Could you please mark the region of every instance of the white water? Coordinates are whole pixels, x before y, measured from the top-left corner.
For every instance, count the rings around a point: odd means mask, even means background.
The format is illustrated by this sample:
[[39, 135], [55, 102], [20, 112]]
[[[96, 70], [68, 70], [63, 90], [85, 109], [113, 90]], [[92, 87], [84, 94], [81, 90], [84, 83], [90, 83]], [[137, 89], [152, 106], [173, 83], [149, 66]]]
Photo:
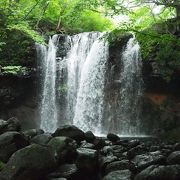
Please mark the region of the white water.
[[103, 130], [102, 123], [103, 114], [104, 98], [104, 86], [105, 80], [106, 64], [108, 57], [108, 44], [101, 39], [101, 40], [97, 39], [92, 46], [92, 47], [87, 57], [83, 67], [82, 69], [81, 76], [80, 85], [77, 97], [77, 102], [75, 110], [75, 115], [73, 121], [74, 125], [79, 126], [82, 130], [86, 131], [90, 130], [94, 132], [95, 133], [102, 133], [102, 128]]
[[41, 63], [42, 73], [44, 77], [43, 80], [42, 97], [41, 101], [40, 114], [41, 122], [39, 127], [47, 132], [53, 132], [57, 127], [57, 116], [56, 97], [56, 91], [55, 87], [56, 83], [56, 52], [57, 48], [56, 46], [58, 39], [58, 35], [54, 35], [53, 37], [49, 39], [48, 47], [46, 47], [43, 45], [38, 45], [39, 50], [40, 48], [41, 59]]
[[140, 115], [141, 111], [141, 104], [142, 90], [143, 92], [142, 85], [142, 80], [141, 69], [142, 65], [141, 64], [141, 60], [139, 52], [140, 52], [140, 47], [138, 43], [135, 38], [131, 38], [128, 42], [126, 48], [123, 53], [122, 58], [122, 68], [120, 78], [120, 82], [121, 86], [120, 91], [120, 99], [119, 120], [119, 124], [120, 128], [119, 131], [121, 135], [139, 135], [140, 133], [140, 125], [141, 119]]
[[78, 89], [79, 91], [81, 76], [82, 69], [84, 66], [84, 64], [94, 41], [98, 38], [99, 34], [100, 33], [82, 33], [71, 37], [68, 37], [68, 42], [69, 40], [71, 44], [71, 48], [69, 52], [68, 51], [67, 62], [67, 69], [68, 73], [67, 84], [68, 93], [67, 91], [67, 119], [72, 123], [73, 123], [74, 113], [76, 104]]

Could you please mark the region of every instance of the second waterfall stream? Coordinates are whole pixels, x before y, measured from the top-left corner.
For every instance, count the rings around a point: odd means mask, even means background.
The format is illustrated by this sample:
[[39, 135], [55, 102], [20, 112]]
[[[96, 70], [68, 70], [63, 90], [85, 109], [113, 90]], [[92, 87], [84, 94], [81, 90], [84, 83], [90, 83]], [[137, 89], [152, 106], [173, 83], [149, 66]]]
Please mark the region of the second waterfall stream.
[[[66, 37], [64, 44], [67, 50], [65, 57], [61, 57], [57, 54], [58, 48], [58, 34], [49, 39], [49, 43], [48, 47], [41, 45], [37, 45], [37, 53], [42, 65], [42, 90], [40, 114], [41, 123], [40, 127], [46, 131], [53, 132], [58, 126], [66, 124], [72, 124], [78, 127], [84, 131], [91, 131], [96, 134], [105, 134], [104, 130], [108, 128], [105, 121], [112, 123], [114, 116], [110, 114], [108, 118], [104, 116], [105, 107], [108, 107], [105, 97], [107, 81], [106, 80], [108, 72], [109, 58], [109, 44], [102, 33], [94, 32], [84, 33]], [[122, 65], [121, 72], [119, 72], [119, 98], [116, 119], [116, 132], [118, 128], [120, 135], [135, 135], [140, 133], [139, 127], [140, 125], [140, 113], [141, 109], [140, 104], [140, 100], [142, 93], [141, 62], [139, 52], [140, 49], [138, 44], [134, 38], [130, 38], [126, 45], [119, 60]], [[63, 93], [57, 101], [58, 88], [59, 86], [65, 89], [64, 95]], [[110, 133], [115, 131], [109, 128]], [[61, 78], [61, 82], [57, 80]], [[61, 108], [62, 104], [64, 108]]]

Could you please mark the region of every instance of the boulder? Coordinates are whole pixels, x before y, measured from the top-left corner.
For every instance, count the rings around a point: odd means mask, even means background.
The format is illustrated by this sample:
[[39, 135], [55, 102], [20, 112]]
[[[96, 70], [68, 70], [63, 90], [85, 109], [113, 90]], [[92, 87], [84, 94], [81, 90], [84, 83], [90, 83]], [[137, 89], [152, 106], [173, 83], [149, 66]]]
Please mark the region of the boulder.
[[142, 171], [137, 175], [136, 174], [135, 180], [179, 180], [180, 178], [180, 165], [173, 165], [165, 166], [154, 165], [150, 166], [144, 170]]
[[94, 149], [95, 147], [95, 145], [90, 143], [85, 142], [87, 141], [82, 141], [82, 142], [80, 146], [81, 148], [85, 148]]
[[90, 131], [87, 131], [85, 134], [85, 140], [89, 143], [93, 143], [96, 138], [94, 134]]
[[43, 178], [50, 172], [55, 168], [56, 164], [54, 156], [50, 149], [40, 145], [34, 144], [29, 146], [28, 146], [20, 150], [19, 150], [13, 154], [8, 162], [0, 173], [0, 179], [3, 180], [35, 180]]
[[65, 137], [61, 136], [59, 137], [55, 137], [50, 140], [48, 144], [52, 149], [53, 151], [55, 156], [59, 163], [68, 162], [70, 163], [74, 161], [76, 157], [77, 153], [76, 155], [76, 150], [77, 146], [76, 142], [72, 139], [68, 137]]
[[167, 161], [168, 164], [180, 164], [180, 151], [176, 151], [174, 152], [173, 152], [168, 156]]
[[4, 133], [1, 135], [0, 136], [0, 161], [7, 162], [11, 155], [18, 150], [28, 145], [29, 145], [29, 143], [25, 138], [23, 135], [18, 132], [9, 131], [9, 132]]
[[79, 169], [89, 174], [94, 174], [98, 172], [98, 152], [96, 150], [84, 148], [78, 148], [77, 151], [77, 159], [76, 164], [78, 168]]
[[42, 145], [46, 145], [52, 138], [51, 134], [47, 133], [43, 133], [45, 134], [41, 134], [36, 136], [32, 138], [30, 142], [33, 143], [39, 144]]
[[23, 131], [23, 134], [29, 138], [30, 139], [36, 136], [44, 133], [45, 132], [41, 129], [28, 129], [30, 130]]
[[101, 149], [105, 146], [106, 146], [106, 144], [105, 140], [100, 138], [96, 138], [93, 143], [95, 145], [95, 149], [98, 149], [96, 150]]
[[104, 180], [131, 180], [131, 172], [128, 170], [117, 170], [119, 171], [115, 171], [111, 172], [102, 179]]
[[64, 178], [71, 179], [75, 179], [78, 173], [78, 170], [75, 164], [66, 164], [62, 165], [59, 167], [53, 172], [48, 175], [48, 176], [50, 179], [55, 178]]
[[118, 161], [118, 158], [115, 156], [112, 155], [108, 156], [102, 156], [100, 159], [100, 166], [102, 170], [105, 170], [106, 166], [111, 163], [115, 161]]
[[107, 138], [109, 140], [112, 142], [116, 142], [120, 140], [120, 137], [112, 133], [108, 133]]
[[7, 120], [8, 126], [8, 131], [20, 131], [21, 130], [21, 126], [20, 122], [17, 118], [13, 117]]
[[136, 155], [132, 160], [132, 161], [135, 165], [137, 169], [137, 171], [140, 171], [148, 167], [148, 166], [157, 164], [162, 165], [166, 163], [166, 157], [162, 155], [160, 151], [155, 151], [157, 152], [152, 152], [139, 155]]
[[78, 142], [80, 142], [84, 140], [85, 139], [85, 135], [84, 132], [75, 126], [71, 125], [67, 125], [63, 126], [59, 128], [54, 132], [56, 133], [51, 134], [54, 136], [52, 137], [63, 136], [68, 137], [73, 139], [77, 141]]
[[122, 161], [118, 161], [112, 162], [106, 166], [105, 170], [105, 174], [107, 174], [113, 171], [122, 170], [130, 169], [132, 163], [131, 163], [127, 160], [120, 160]]
[[7, 131], [8, 127], [8, 125], [7, 121], [0, 119], [0, 134], [1, 134]]

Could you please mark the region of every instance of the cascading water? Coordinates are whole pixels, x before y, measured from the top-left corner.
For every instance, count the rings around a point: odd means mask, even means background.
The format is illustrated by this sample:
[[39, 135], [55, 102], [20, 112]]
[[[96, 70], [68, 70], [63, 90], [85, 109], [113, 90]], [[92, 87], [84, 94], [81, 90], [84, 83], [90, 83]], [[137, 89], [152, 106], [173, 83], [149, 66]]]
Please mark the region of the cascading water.
[[68, 37], [68, 41], [70, 41], [71, 47], [66, 59], [67, 63], [68, 78], [67, 79], [67, 104], [66, 117], [72, 124], [73, 122], [74, 114], [77, 98], [77, 96], [80, 85], [82, 70], [84, 66], [86, 59], [92, 46], [92, 45], [99, 36], [101, 34], [100, 33], [93, 33], [83, 33], [70, 37]]
[[120, 86], [121, 84], [120, 93], [120, 101], [119, 118], [118, 116], [120, 129], [119, 130], [120, 134], [125, 135], [138, 135], [141, 133], [140, 128], [140, 122], [141, 116], [140, 118], [141, 110], [141, 100], [143, 89], [143, 82], [142, 78], [141, 69], [142, 65], [141, 64], [140, 51], [140, 47], [138, 43], [135, 38], [130, 38], [124, 51], [122, 55], [122, 68], [120, 78]]
[[75, 115], [73, 121], [74, 124], [79, 127], [85, 131], [91, 130], [92, 131], [97, 134], [98, 133], [102, 133], [102, 125], [103, 109], [104, 101], [103, 103], [104, 95], [105, 74], [106, 70], [106, 64], [108, 57], [108, 44], [105, 40], [97, 38], [95, 42], [93, 44], [84, 64], [82, 69], [80, 82], [79, 89], [77, 96], [77, 101], [75, 109]]
[[58, 39], [58, 35], [54, 35], [53, 37], [49, 39], [48, 48], [46, 46], [42, 45], [37, 45], [38, 51], [40, 54], [42, 73], [43, 77], [42, 84], [43, 84], [42, 91], [41, 108], [40, 115], [41, 120], [40, 127], [41, 128], [47, 132], [53, 132], [57, 127], [57, 117], [56, 98], [56, 88], [55, 90], [56, 82], [56, 53], [57, 47], [56, 47]]
[[[106, 82], [113, 84], [114, 80], [110, 75], [110, 82], [106, 81], [109, 64], [109, 46], [103, 37], [103, 34], [96, 32], [91, 33], [83, 33], [76, 35], [67, 37], [66, 44], [68, 51], [66, 57], [56, 57], [56, 45], [58, 38], [57, 34], [51, 39], [50, 37], [48, 48], [42, 45], [38, 45], [39, 53], [41, 55], [43, 80], [43, 89], [41, 105], [41, 125], [40, 127], [46, 131], [51, 132], [57, 128], [57, 116], [60, 117], [59, 125], [68, 124], [73, 124], [85, 131], [91, 130], [96, 134], [102, 134], [107, 133], [108, 129], [112, 132], [118, 133], [122, 135], [138, 135], [141, 133], [140, 128], [140, 120], [142, 87], [141, 66], [141, 61], [139, 53], [140, 49], [137, 41], [133, 38], [130, 38], [122, 54], [119, 65], [120, 75], [119, 85], [117, 90], [108, 89], [113, 93], [108, 97], [112, 98], [113, 105], [111, 106], [106, 95]], [[58, 92], [58, 102], [60, 101], [58, 109], [61, 105], [61, 110], [58, 111], [59, 115], [57, 115], [56, 96], [56, 92]], [[56, 82], [56, 71], [58, 71], [58, 86], [57, 91], [55, 90]], [[58, 65], [56, 65], [56, 60], [59, 60]], [[119, 71], [115, 71], [116, 76]], [[106, 110], [106, 116], [103, 115]], [[113, 102], [113, 98], [117, 99]]]

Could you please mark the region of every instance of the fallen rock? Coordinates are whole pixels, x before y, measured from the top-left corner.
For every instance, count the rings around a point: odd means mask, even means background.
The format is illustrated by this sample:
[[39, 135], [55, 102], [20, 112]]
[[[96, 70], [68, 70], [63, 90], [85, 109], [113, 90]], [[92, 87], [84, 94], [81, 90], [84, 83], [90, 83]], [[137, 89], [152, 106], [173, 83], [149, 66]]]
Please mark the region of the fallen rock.
[[98, 166], [98, 152], [96, 150], [84, 148], [78, 148], [77, 151], [77, 159], [76, 164], [78, 168], [79, 169], [84, 172], [88, 173], [89, 174], [93, 174], [97, 173], [99, 169]]
[[85, 134], [85, 140], [89, 143], [93, 143], [96, 138], [94, 134], [90, 131], [87, 131]]
[[7, 131], [8, 129], [8, 125], [7, 121], [0, 119], [0, 134], [1, 134]]
[[154, 165], [150, 166], [144, 170], [142, 171], [137, 175], [136, 174], [135, 180], [179, 180], [180, 178], [180, 165], [173, 165], [165, 166]]
[[30, 142], [33, 143], [39, 144], [42, 145], [46, 145], [53, 137], [50, 135], [52, 134], [46, 133], [42, 134], [36, 136], [32, 138]]
[[55, 170], [55, 171], [48, 175], [48, 176], [50, 179], [55, 178], [64, 178], [71, 179], [75, 179], [78, 173], [78, 170], [75, 164], [66, 164], [62, 165]]
[[0, 136], [0, 160], [4, 162], [7, 162], [11, 155], [18, 150], [25, 147], [25, 146], [29, 145], [29, 142], [27, 141], [23, 135], [18, 132], [9, 131], [9, 132], [4, 133], [1, 135]]
[[152, 152], [139, 155], [136, 155], [132, 160], [132, 161], [135, 165], [137, 169], [137, 171], [141, 171], [151, 165], [153, 165], [157, 164], [162, 165], [166, 163], [166, 158], [162, 155], [160, 151], [155, 151], [157, 152]]
[[21, 126], [20, 122], [17, 118], [13, 117], [7, 120], [8, 126], [8, 131], [20, 131], [21, 130]]
[[104, 180], [131, 180], [131, 172], [128, 170], [117, 170], [119, 171], [115, 171], [111, 172], [102, 179]]
[[30, 130], [23, 131], [23, 134], [29, 138], [30, 139], [36, 136], [44, 133], [45, 132], [41, 129], [28, 129]]
[[44, 177], [55, 168], [56, 164], [54, 156], [50, 149], [46, 147], [41, 146], [41, 145], [34, 144], [29, 146], [28, 146], [20, 150], [19, 150], [13, 154], [8, 162], [0, 173], [0, 179], [3, 180], [36, 180]]
[[48, 144], [53, 150], [55, 156], [59, 163], [61, 163], [65, 162], [70, 163], [74, 161], [75, 160], [77, 153], [76, 155], [76, 150], [77, 146], [76, 142], [72, 139], [68, 137], [65, 137], [61, 136], [59, 137], [55, 137], [50, 140]]
[[73, 139], [77, 141], [77, 142], [81, 142], [81, 141], [85, 140], [85, 136], [84, 132], [75, 126], [71, 125], [66, 125], [64, 126], [63, 126], [59, 128], [55, 131], [56, 132], [52, 134], [53, 137], [62, 136], [68, 137]]
[[112, 133], [108, 133], [107, 138], [109, 140], [112, 142], [116, 142], [121, 139], [120, 138], [120, 137]]
[[180, 151], [176, 151], [174, 152], [173, 152], [168, 156], [167, 161], [168, 164], [180, 164]]

